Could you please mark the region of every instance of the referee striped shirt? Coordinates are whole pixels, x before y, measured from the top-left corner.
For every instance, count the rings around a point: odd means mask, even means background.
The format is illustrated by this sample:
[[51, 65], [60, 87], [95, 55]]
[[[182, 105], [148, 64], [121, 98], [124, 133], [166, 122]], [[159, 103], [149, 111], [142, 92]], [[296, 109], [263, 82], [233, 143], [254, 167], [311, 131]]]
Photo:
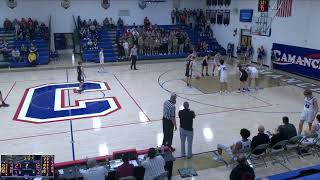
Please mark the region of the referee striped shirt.
[[163, 118], [168, 119], [175, 118], [175, 108], [176, 110], [174, 103], [173, 103], [169, 100], [168, 100], [164, 102], [163, 109]]

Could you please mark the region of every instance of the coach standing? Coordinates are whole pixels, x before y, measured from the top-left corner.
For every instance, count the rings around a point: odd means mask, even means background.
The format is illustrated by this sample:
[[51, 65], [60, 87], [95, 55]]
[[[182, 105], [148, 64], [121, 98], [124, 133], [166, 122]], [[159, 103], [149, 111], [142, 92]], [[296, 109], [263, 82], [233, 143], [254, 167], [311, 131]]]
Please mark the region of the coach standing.
[[185, 143], [186, 139], [188, 143], [188, 150], [187, 157], [188, 159], [192, 157], [192, 150], [193, 134], [193, 120], [195, 117], [195, 113], [189, 109], [189, 104], [188, 102], [184, 102], [183, 105], [184, 109], [179, 111], [180, 127], [179, 131], [180, 129], [181, 148], [181, 156], [184, 157], [185, 157]]
[[131, 47], [130, 55], [131, 61], [131, 71], [134, 66], [134, 70], [137, 70], [136, 65], [137, 58], [138, 54], [138, 50], [136, 45], [134, 45], [132, 49]]
[[177, 130], [175, 115], [175, 113], [176, 107], [175, 109], [176, 99], [177, 95], [174, 93], [172, 93], [170, 99], [170, 100], [165, 101], [163, 107], [163, 132], [164, 138], [163, 136], [163, 141], [162, 145], [166, 146], [172, 151], [176, 150], [173, 147], [172, 149], [173, 130]]

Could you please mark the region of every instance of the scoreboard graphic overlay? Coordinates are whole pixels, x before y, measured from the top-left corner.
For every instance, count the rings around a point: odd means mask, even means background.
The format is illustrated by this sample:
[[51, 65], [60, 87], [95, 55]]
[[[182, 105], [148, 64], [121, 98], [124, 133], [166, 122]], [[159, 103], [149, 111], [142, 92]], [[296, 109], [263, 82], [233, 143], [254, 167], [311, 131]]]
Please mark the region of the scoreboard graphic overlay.
[[1, 155], [1, 177], [19, 177], [23, 178], [34, 177], [54, 177], [54, 156], [52, 155]]

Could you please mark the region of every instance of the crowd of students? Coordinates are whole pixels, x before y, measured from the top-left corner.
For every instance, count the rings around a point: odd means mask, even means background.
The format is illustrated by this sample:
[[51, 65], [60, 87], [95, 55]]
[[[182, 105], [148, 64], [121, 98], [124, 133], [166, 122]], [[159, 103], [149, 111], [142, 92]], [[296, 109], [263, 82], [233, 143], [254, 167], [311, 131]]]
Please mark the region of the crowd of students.
[[7, 18], [6, 18], [3, 24], [5, 31], [10, 31], [14, 30], [16, 39], [21, 40], [32, 40], [37, 36], [43, 39], [47, 40], [49, 37], [49, 30], [47, 26], [46, 26], [44, 22], [38, 22], [38, 20], [37, 19], [27, 18], [21, 18], [21, 20], [15, 19], [12, 21], [11, 21]]

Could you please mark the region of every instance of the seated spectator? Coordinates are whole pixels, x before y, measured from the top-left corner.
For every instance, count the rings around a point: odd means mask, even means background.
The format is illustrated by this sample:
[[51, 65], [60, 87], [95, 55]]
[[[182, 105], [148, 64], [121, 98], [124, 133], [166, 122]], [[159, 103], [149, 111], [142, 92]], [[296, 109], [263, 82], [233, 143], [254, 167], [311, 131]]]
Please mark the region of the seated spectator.
[[5, 31], [9, 31], [13, 29], [12, 23], [7, 17], [4, 22], [3, 26], [5, 30]]
[[282, 128], [283, 126], [284, 130], [284, 133], [286, 137], [288, 140], [295, 136], [297, 136], [297, 132], [296, 128], [293, 124], [289, 123], [289, 118], [285, 116], [285, 117], [282, 118], [283, 122]]
[[12, 57], [14, 61], [19, 62], [20, 62], [21, 58], [19, 49], [16, 47], [12, 50]]
[[238, 165], [234, 168], [232, 170], [230, 174], [230, 180], [244, 180], [242, 179], [249, 180], [254, 180], [255, 178], [255, 174], [253, 168], [248, 165], [246, 159], [244, 155], [239, 155], [237, 158]]
[[120, 178], [132, 176], [134, 175], [134, 165], [133, 165], [129, 163], [129, 159], [128, 154], [124, 154], [122, 157], [123, 164], [117, 168], [116, 173], [118, 178]]
[[20, 54], [22, 58], [26, 58], [28, 53], [28, 51], [27, 47], [23, 44], [22, 45], [20, 48]]
[[219, 161], [223, 161], [222, 154], [223, 149], [231, 158], [233, 158], [240, 153], [245, 153], [250, 151], [251, 149], [251, 142], [248, 138], [250, 137], [250, 131], [247, 129], [244, 128], [240, 130], [240, 134], [242, 139], [237, 142], [233, 145], [230, 146], [230, 147], [220, 144], [217, 145], [218, 156], [214, 157], [214, 160]]
[[155, 148], [150, 148], [148, 152], [148, 159], [142, 162], [141, 165], [145, 168], [144, 179], [145, 180], [152, 180], [159, 175], [165, 172], [164, 165], [165, 167], [165, 161], [161, 155], [158, 155], [157, 157], [157, 153]]
[[[270, 147], [272, 147], [277, 143], [287, 139], [287, 135], [285, 134], [283, 126], [280, 125], [277, 129], [275, 134], [272, 135], [270, 142]], [[279, 149], [282, 147], [278, 146], [280, 147], [274, 147], [274, 149]]]
[[[258, 128], [258, 134], [252, 138], [251, 147], [252, 151], [253, 150], [259, 145], [264, 144], [269, 144], [270, 140], [269, 136], [268, 135], [264, 133], [265, 129], [264, 126], [260, 125]], [[264, 152], [262, 151], [256, 151], [255, 154], [258, 155]]]
[[80, 169], [79, 171], [82, 175], [84, 180], [105, 180], [105, 178], [108, 174], [108, 173], [107, 169], [103, 166], [98, 166], [96, 160], [97, 159], [88, 159], [87, 162], [88, 169]]

